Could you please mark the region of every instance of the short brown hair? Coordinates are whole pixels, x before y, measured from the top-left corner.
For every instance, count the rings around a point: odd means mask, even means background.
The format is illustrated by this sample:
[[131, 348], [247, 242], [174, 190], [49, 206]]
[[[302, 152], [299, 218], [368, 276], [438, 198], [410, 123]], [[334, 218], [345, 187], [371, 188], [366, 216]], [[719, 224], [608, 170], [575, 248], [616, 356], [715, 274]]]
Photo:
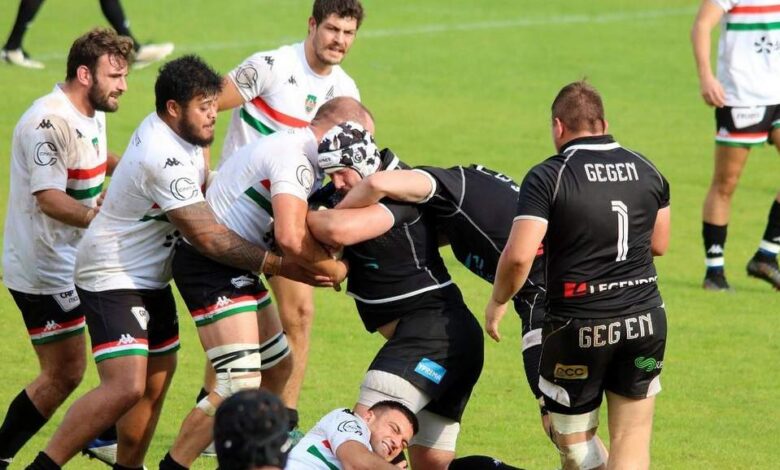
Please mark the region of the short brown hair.
[[558, 118], [568, 130], [575, 131], [604, 132], [604, 109], [602, 99], [598, 91], [583, 79], [569, 84], [561, 89], [552, 104], [551, 110], [553, 119]]
[[321, 24], [329, 15], [334, 14], [340, 18], [353, 18], [357, 20], [357, 28], [359, 29], [364, 17], [364, 10], [359, 0], [315, 0], [313, 5], [312, 14], [317, 25]]
[[99, 58], [105, 54], [125, 60], [129, 65], [132, 61], [134, 56], [134, 44], [131, 38], [124, 36], [120, 36], [111, 28], [94, 28], [75, 40], [70, 49], [67, 62], [66, 80], [71, 80], [76, 77], [77, 68], [84, 65], [94, 74]]

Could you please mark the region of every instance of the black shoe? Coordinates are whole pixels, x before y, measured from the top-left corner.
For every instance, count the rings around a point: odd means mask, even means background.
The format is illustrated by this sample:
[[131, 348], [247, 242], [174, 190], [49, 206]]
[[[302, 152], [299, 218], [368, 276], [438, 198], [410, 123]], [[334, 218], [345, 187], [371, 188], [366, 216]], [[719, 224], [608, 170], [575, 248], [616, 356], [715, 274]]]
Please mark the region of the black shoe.
[[764, 280], [771, 284], [776, 289], [780, 289], [780, 269], [778, 268], [778, 264], [776, 260], [766, 261], [755, 258], [755, 257], [748, 262], [746, 269], [749, 276]]
[[717, 273], [709, 273], [705, 276], [702, 287], [706, 290], [711, 291], [715, 291], [732, 292], [733, 290], [727, 281], [723, 272]]

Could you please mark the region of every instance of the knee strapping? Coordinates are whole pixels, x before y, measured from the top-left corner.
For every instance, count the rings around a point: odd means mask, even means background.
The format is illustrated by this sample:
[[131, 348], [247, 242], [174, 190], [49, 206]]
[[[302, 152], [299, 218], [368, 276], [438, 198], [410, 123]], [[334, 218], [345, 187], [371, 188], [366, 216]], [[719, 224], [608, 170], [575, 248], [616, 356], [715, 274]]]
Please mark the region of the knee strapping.
[[230, 344], [216, 347], [208, 350], [207, 355], [216, 371], [216, 383], [214, 391], [223, 398], [227, 398], [238, 391], [248, 389], [256, 389], [260, 387], [261, 381], [260, 375], [262, 362], [258, 344]]
[[285, 358], [290, 355], [290, 350], [285, 333], [280, 331], [279, 333], [267, 341], [261, 344], [259, 348], [262, 362], [261, 370], [266, 370], [276, 365]]
[[585, 470], [597, 468], [606, 463], [604, 456], [596, 438], [592, 437], [584, 442], [560, 446], [562, 464], [564, 468], [573, 464], [579, 469]]

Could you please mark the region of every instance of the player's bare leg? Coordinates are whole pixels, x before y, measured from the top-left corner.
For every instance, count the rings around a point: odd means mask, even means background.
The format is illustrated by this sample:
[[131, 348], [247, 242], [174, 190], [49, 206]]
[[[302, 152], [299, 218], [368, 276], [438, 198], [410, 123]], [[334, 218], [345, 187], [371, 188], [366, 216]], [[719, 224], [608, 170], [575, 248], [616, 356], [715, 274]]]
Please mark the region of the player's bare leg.
[[749, 148], [717, 145], [715, 149], [714, 168], [711, 184], [704, 202], [702, 216], [704, 222], [715, 225], [725, 225], [729, 223], [731, 200], [735, 191], [749, 154]]
[[[216, 322], [198, 327], [198, 333], [204, 349], [208, 353], [222, 347], [240, 346], [241, 351], [227, 352], [227, 356], [235, 355], [235, 359], [225, 358], [229, 361], [242, 359], [253, 355], [257, 357], [257, 372], [228, 373], [224, 386], [228, 388], [241, 387], [241, 382], [251, 382], [260, 385], [259, 337], [256, 312], [249, 311], [222, 318]], [[213, 439], [212, 433], [214, 413], [219, 404], [230, 394], [230, 390], [220, 390], [219, 376], [216, 385], [206, 398], [197, 405], [187, 416], [169, 453], [171, 458], [180, 465], [189, 467]], [[254, 349], [255, 353], [249, 352]]]
[[156, 356], [149, 356], [147, 370], [146, 388], [142, 397], [117, 423], [117, 464], [133, 468], [142, 466], [158, 421], [166, 394], [176, 369], [177, 357], [175, 353]]
[[409, 457], [412, 468], [417, 468], [435, 470], [446, 470], [455, 457], [455, 452], [429, 448], [418, 445], [413, 445], [409, 447]]
[[83, 333], [59, 341], [33, 346], [39, 361], [40, 373], [25, 389], [26, 393], [41, 415], [48, 419], [80, 383], [83, 377], [86, 365], [85, 352], [85, 341]]
[[647, 469], [650, 465], [650, 444], [652, 429], [655, 397], [640, 399], [634, 399], [607, 392], [608, 414], [610, 437], [610, 456], [607, 469]]
[[287, 407], [296, 409], [304, 378], [308, 357], [310, 336], [314, 313], [313, 287], [275, 275], [268, 280], [277, 304], [282, 324], [286, 333], [293, 358], [292, 372], [281, 398]]
[[[777, 258], [780, 253], [780, 193], [778, 193], [769, 212], [767, 224], [760, 243], [757, 250], [754, 255], [748, 263], [746, 269], [749, 276], [763, 280], [767, 282], [776, 289], [780, 290], [780, 267], [778, 264]], [[780, 153], [780, 121], [770, 134], [770, 139]]]

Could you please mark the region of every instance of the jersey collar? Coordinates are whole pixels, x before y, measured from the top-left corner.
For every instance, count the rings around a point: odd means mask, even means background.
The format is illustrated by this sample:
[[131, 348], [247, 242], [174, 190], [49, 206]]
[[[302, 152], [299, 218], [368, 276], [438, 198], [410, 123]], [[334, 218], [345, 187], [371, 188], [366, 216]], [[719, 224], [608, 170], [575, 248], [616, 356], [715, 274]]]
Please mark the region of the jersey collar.
[[562, 155], [569, 155], [577, 150], [594, 150], [598, 151], [611, 150], [620, 147], [610, 134], [606, 134], [602, 135], [580, 137], [572, 140], [563, 145], [559, 153]]

